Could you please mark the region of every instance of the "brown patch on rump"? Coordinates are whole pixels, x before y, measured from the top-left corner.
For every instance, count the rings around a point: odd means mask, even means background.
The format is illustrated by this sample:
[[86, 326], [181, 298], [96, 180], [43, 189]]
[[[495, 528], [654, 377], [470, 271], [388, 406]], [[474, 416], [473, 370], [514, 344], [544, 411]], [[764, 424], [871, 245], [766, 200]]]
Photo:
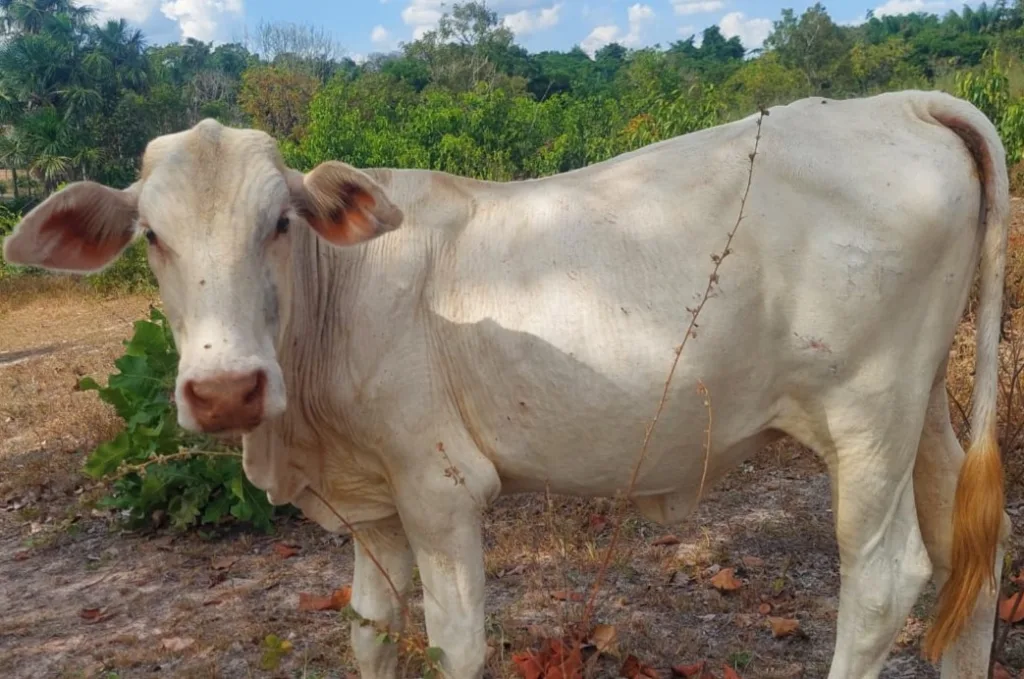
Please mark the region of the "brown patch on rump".
[[936, 114], [934, 118], [959, 136], [975, 161], [974, 174], [975, 178], [982, 182], [982, 176], [991, 176], [993, 169], [993, 165], [989, 150], [982, 135], [967, 121], [958, 117], [953, 117]]

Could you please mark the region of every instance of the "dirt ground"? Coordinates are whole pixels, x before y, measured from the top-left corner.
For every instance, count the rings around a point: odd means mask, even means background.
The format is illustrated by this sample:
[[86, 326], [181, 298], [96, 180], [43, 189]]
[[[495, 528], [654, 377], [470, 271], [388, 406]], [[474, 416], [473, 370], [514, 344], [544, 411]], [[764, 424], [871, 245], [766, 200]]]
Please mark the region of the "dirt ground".
[[[144, 316], [151, 298], [98, 299], [73, 283], [32, 283], [0, 295], [0, 675], [6, 678], [251, 677], [345, 678], [355, 671], [348, 645], [348, 625], [337, 612], [299, 610], [299, 593], [324, 595], [351, 582], [352, 552], [347, 535], [332, 535], [303, 520], [281, 520], [271, 536], [235, 530], [216, 537], [123, 531], [111, 515], [92, 508], [101, 489], [79, 472], [88, 450], [117, 431], [116, 417], [92, 394], [73, 391], [76, 379], [88, 375], [104, 381], [135, 320]], [[625, 512], [622, 544], [612, 561], [593, 621], [617, 629], [619, 653], [600, 656], [592, 677], [615, 677], [628, 653], [670, 677], [670, 667], [706, 659], [717, 677], [728, 663], [744, 678], [826, 677], [833, 648], [838, 600], [838, 556], [832, 525], [829, 484], [821, 462], [796, 444], [783, 440], [721, 481], [689, 521], [668, 530]], [[515, 677], [511, 656], [579, 619], [583, 605], [562, 593], [587, 592], [598, 570], [611, 534], [611, 502], [527, 496], [501, 499], [486, 515], [488, 636], [491, 644], [490, 677]], [[883, 674], [888, 679], [938, 677], [936, 670], [918, 657], [934, 594], [930, 585], [907, 621]], [[1020, 482], [1008, 489], [1008, 510], [1015, 521], [1013, 567], [1020, 570], [1024, 496]], [[1014, 673], [1024, 668], [1024, 626], [1012, 629], [1003, 655]], [[802, 635], [773, 639], [767, 616], [798, 620]], [[740, 589], [722, 594], [710, 582], [722, 568], [734, 568]], [[263, 667], [275, 654], [264, 639], [272, 634], [293, 645], [274, 670]], [[280, 544], [294, 545], [298, 553], [285, 559], [274, 548]], [[678, 544], [651, 544], [671, 533]], [[407, 666], [407, 676], [419, 676], [420, 665]]]

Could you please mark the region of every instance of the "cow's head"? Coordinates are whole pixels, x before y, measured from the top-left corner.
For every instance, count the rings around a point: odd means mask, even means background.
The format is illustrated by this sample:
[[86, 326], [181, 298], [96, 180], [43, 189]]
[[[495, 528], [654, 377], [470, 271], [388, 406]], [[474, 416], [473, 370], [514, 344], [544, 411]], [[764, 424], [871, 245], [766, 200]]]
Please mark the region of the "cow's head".
[[370, 176], [340, 162], [325, 162], [306, 175], [283, 166], [274, 139], [260, 131], [232, 129], [209, 119], [186, 131], [157, 138], [147, 146], [139, 182], [119, 191], [93, 182], [72, 183], [29, 212], [4, 243], [4, 257], [11, 263], [79, 273], [99, 271], [113, 262], [138, 235], [149, 239], [148, 255], [181, 356], [175, 393], [181, 426], [194, 431], [242, 433], [285, 411], [285, 386], [276, 352], [289, 309], [293, 242], [301, 229], [313, 229], [321, 239], [340, 247], [359, 244], [398, 227], [404, 217]]

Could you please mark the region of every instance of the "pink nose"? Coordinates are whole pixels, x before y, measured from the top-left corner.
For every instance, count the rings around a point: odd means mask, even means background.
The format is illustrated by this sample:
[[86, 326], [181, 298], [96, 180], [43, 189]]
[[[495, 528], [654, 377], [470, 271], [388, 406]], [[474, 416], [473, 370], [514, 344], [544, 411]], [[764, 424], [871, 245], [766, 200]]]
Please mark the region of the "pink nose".
[[202, 380], [189, 380], [184, 387], [184, 395], [194, 418], [201, 429], [205, 432], [212, 433], [226, 431], [248, 431], [256, 427], [263, 417], [264, 397], [266, 386], [266, 374], [260, 370], [246, 374], [224, 374]]

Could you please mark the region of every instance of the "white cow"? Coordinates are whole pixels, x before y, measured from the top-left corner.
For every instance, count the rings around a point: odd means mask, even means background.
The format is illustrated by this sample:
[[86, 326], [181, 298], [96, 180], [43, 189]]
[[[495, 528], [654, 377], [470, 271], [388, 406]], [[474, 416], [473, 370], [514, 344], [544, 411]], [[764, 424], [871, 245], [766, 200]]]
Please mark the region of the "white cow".
[[[176, 391], [181, 425], [193, 431], [244, 433], [244, 472], [275, 503], [293, 503], [330, 531], [342, 524], [308, 489], [319, 491], [362, 534], [355, 548], [354, 610], [366, 618], [398, 628], [401, 604], [363, 549], [373, 552], [404, 597], [416, 562], [426, 591], [424, 607], [430, 643], [443, 649], [443, 670], [457, 679], [481, 677], [485, 660], [484, 577], [480, 509], [502, 494], [540, 491], [605, 497], [624, 490], [694, 304], [740, 213], [758, 121], [753, 117], [652, 145], [578, 171], [532, 181], [491, 184], [429, 171], [361, 170], [332, 160], [304, 175], [285, 166], [270, 136], [209, 121], [149, 143], [138, 182], [122, 191], [83, 181], [70, 185], [30, 212], [4, 244], [9, 262], [75, 272], [96, 271], [113, 261], [137, 234], [143, 234], [181, 356]], [[635, 504], [651, 520], [676, 522], [694, 507], [703, 467], [706, 408], [695, 387], [704, 382], [715, 406], [707, 486], [784, 432], [817, 451], [829, 466], [842, 576], [832, 679], [876, 678], [906, 617], [929, 576], [945, 587], [931, 641], [945, 679], [985, 678], [1004, 541], [1008, 533], [996, 432], [997, 361], [1009, 202], [1004, 150], [990, 121], [966, 102], [940, 93], [905, 92], [847, 101], [808, 99], [769, 110], [744, 215], [694, 339], [687, 345], [635, 489]], [[972, 447], [966, 458], [950, 426], [944, 380], [949, 349], [980, 259], [981, 279]], [[373, 628], [353, 624], [352, 641], [363, 677], [394, 677], [396, 648], [375, 643]]]

